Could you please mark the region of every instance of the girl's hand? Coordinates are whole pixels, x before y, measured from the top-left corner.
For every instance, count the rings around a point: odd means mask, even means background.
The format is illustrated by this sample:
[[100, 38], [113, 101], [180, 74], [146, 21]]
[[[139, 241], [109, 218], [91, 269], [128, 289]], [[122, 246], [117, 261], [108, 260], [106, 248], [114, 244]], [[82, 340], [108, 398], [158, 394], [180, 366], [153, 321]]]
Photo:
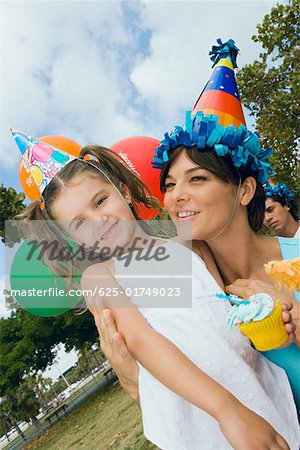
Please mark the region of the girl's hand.
[[105, 305], [101, 297], [98, 297], [95, 302], [89, 302], [88, 306], [94, 317], [96, 326], [100, 337], [100, 346], [107, 359], [115, 371], [123, 388], [139, 406], [138, 375], [138, 366], [136, 362], [129, 352], [123, 336], [118, 332], [114, 318], [112, 313], [109, 309], [105, 309]]
[[289, 450], [290, 448], [284, 439], [274, 430], [270, 424], [258, 415], [238, 402], [234, 408], [225, 408], [219, 421], [220, 429], [233, 448], [237, 450]]
[[226, 293], [238, 296], [244, 299], [248, 299], [252, 295], [263, 292], [268, 294], [275, 300], [280, 297], [284, 297], [284, 301], [282, 304], [283, 313], [282, 311], [282, 318], [285, 325], [285, 328], [288, 334], [288, 340], [283, 346], [288, 345], [296, 340], [296, 336], [295, 332], [297, 327], [293, 320], [292, 314], [290, 312], [293, 308], [293, 303], [290, 297], [287, 298], [286, 292], [284, 294], [281, 290], [280, 294], [273, 285], [267, 283], [260, 280], [244, 279], [238, 279], [230, 285], [226, 286], [225, 291]]

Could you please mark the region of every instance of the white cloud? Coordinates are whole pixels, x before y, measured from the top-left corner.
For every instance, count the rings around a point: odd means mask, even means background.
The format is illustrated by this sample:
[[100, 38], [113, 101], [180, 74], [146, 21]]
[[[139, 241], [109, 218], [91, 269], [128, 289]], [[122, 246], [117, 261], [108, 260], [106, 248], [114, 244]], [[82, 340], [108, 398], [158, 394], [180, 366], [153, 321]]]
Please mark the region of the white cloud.
[[221, 37], [224, 42], [230, 38], [234, 39], [241, 51], [238, 61], [240, 67], [258, 57], [260, 49], [259, 45], [252, 42], [251, 37], [256, 31], [256, 26], [271, 8], [273, 2], [268, 1], [260, 2], [241, 2], [193, 1], [175, 2], [144, 2], [144, 26], [152, 30], [150, 53], [148, 57], [138, 62], [131, 73], [131, 79], [143, 100], [149, 104], [151, 109], [156, 111], [159, 118], [168, 128], [177, 121], [182, 122], [184, 110], [191, 108], [211, 74], [211, 62], [207, 53], [216, 42], [216, 38]]
[[[32, 2], [20, 3], [1, 3], [2, 26], [1, 39], [3, 47], [1, 62], [1, 127], [0, 132], [3, 137], [1, 145], [1, 158], [5, 166], [14, 167], [19, 156], [7, 128], [11, 125], [32, 135], [39, 136], [43, 134], [62, 134], [82, 142], [94, 141], [106, 144], [110, 144], [127, 134], [136, 133], [137, 129], [134, 118], [126, 115], [127, 102], [131, 95], [129, 79], [124, 79], [124, 65], [134, 55], [135, 39], [128, 31], [122, 4], [117, 2], [86, 3], [55, 2], [43, 3]], [[113, 125], [116, 120], [118, 124], [118, 129]]]
[[192, 106], [211, 72], [208, 51], [219, 36], [223, 39], [234, 38], [241, 49], [240, 66], [253, 60], [258, 55], [259, 46], [251, 41], [251, 35], [255, 33], [255, 26], [270, 9], [274, 2], [213, 2], [207, 1], [112, 2], [0, 2], [1, 27], [0, 76], [0, 133], [1, 137], [0, 158], [6, 168], [15, 168], [20, 157], [7, 128], [13, 126], [37, 137], [46, 134], [61, 134], [74, 139], [82, 144], [90, 142], [108, 145], [130, 135], [148, 135], [160, 138], [164, 130], [183, 122], [184, 110]]

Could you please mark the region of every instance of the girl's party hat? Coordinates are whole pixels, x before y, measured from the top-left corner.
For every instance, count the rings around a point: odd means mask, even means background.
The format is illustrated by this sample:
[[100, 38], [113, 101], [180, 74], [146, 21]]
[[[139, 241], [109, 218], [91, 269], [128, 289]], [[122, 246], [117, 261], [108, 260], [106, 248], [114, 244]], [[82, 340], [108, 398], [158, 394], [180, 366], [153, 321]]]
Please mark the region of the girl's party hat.
[[223, 44], [221, 39], [217, 39], [219, 46], [213, 46], [210, 53], [214, 69], [211, 76], [199, 97], [194, 105], [192, 113], [196, 113], [197, 111], [201, 111], [205, 114], [212, 114], [219, 117], [219, 124], [225, 126], [234, 125], [237, 129], [241, 124], [246, 125], [244, 116], [241, 104], [236, 80], [234, 70], [237, 66], [235, 61], [239, 50], [232, 39]]
[[30, 172], [42, 195], [45, 188], [56, 175], [70, 162], [76, 158], [76, 157], [43, 142], [37, 140], [21, 132], [11, 129], [12, 134], [24, 158], [24, 162], [27, 168]]

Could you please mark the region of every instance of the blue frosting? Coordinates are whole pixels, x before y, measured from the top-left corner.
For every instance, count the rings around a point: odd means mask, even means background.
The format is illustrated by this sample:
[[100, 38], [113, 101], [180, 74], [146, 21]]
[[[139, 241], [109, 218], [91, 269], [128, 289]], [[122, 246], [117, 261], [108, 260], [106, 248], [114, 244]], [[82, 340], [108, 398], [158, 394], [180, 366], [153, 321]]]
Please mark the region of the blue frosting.
[[269, 163], [269, 158], [273, 151], [272, 149], [262, 150], [259, 140], [259, 135], [250, 131], [242, 124], [237, 128], [232, 125], [225, 127], [218, 123], [219, 117], [214, 115], [205, 115], [200, 110], [194, 115], [189, 110], [186, 114], [186, 122], [185, 129], [177, 125], [171, 134], [165, 133], [164, 138], [161, 142], [160, 146], [156, 148], [155, 155], [151, 165], [155, 168], [162, 168], [163, 164], [168, 161], [170, 155], [173, 150], [180, 146], [184, 146], [188, 148], [197, 147], [200, 151], [206, 149], [211, 149], [219, 156], [229, 155], [237, 168], [244, 167], [250, 168], [257, 176], [258, 181], [263, 184], [267, 183], [269, 177], [273, 176], [274, 172], [272, 167]]
[[287, 187], [285, 183], [278, 183], [274, 186], [270, 185], [272, 184], [267, 183], [264, 187], [266, 197], [273, 197], [290, 198], [290, 199], [294, 198], [294, 193], [290, 190]]

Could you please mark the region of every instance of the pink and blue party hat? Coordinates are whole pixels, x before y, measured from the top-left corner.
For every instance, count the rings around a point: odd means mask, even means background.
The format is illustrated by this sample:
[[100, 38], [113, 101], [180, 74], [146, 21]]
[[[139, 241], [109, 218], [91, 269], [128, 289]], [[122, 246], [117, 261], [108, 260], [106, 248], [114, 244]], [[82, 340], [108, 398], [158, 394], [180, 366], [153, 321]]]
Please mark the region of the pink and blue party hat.
[[40, 191], [41, 195], [46, 187], [55, 176], [70, 162], [76, 158], [76, 157], [41, 141], [39, 141], [17, 130], [11, 129], [12, 134], [23, 157], [25, 166], [30, 170], [32, 176]]

